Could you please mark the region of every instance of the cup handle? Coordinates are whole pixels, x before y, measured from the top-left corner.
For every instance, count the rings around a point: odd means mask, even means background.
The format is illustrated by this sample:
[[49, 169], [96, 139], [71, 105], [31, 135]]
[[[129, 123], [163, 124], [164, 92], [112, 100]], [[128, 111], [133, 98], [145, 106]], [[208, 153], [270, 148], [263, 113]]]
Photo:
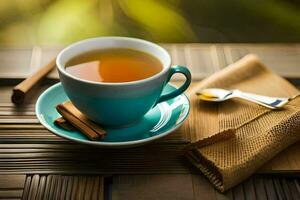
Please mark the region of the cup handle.
[[171, 77], [176, 73], [180, 73], [184, 75], [186, 79], [183, 85], [182, 85], [177, 89], [167, 94], [161, 96], [157, 102], [157, 104], [164, 101], [168, 100], [177, 96], [183, 93], [189, 86], [191, 82], [191, 74], [189, 70], [185, 67], [177, 65], [175, 65], [170, 68], [168, 77], [166, 83], [170, 81]]

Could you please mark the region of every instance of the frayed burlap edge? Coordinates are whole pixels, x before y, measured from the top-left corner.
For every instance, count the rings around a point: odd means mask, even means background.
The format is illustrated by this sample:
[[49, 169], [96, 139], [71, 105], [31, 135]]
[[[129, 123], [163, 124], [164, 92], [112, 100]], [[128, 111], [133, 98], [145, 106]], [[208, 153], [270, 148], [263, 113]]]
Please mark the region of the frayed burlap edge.
[[223, 182], [223, 177], [219, 170], [214, 164], [214, 163], [206, 158], [200, 153], [198, 152], [197, 148], [198, 147], [194, 145], [190, 145], [185, 149], [184, 154], [186, 158], [206, 176], [216, 189], [217, 189], [222, 192], [226, 191], [225, 190]]

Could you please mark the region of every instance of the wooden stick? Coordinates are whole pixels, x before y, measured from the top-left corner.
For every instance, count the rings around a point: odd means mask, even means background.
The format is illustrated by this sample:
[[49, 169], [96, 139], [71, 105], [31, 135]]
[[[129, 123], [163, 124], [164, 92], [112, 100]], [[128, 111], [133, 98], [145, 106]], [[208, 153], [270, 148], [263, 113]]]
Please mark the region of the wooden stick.
[[52, 60], [49, 63], [42, 67], [32, 75], [28, 78], [23, 81], [13, 88], [13, 93], [11, 99], [12, 102], [18, 105], [23, 103], [26, 95], [29, 90], [35, 85], [43, 78], [49, 73], [53, 70], [56, 65], [56, 58]]

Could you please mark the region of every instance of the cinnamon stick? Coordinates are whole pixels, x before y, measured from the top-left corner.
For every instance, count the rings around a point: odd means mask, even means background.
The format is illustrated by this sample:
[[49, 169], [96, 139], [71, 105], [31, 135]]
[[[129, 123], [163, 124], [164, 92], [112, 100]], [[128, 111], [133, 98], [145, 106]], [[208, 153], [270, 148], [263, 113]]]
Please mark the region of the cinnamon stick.
[[87, 118], [69, 101], [62, 103], [56, 106], [57, 111], [61, 114], [64, 119], [66, 120], [73, 126], [79, 130], [88, 137], [88, 138], [92, 140], [96, 140], [100, 139], [104, 137], [106, 133], [100, 126], [91, 121]]
[[71, 131], [75, 129], [69, 122], [62, 117], [58, 118], [54, 121], [54, 124], [66, 130], [67, 130]]
[[18, 105], [23, 103], [26, 95], [29, 90], [35, 85], [50, 72], [54, 69], [56, 61], [56, 58], [55, 58], [52, 60], [47, 64], [42, 67], [29, 77], [23, 81], [13, 88], [13, 93], [11, 98], [12, 102]]

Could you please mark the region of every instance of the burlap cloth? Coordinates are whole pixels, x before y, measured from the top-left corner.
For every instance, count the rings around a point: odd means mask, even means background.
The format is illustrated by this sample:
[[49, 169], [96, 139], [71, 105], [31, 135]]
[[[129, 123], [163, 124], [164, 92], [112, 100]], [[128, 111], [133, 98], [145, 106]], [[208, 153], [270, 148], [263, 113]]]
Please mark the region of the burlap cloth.
[[213, 87], [229, 89], [238, 89], [263, 95], [283, 97], [292, 97], [300, 93], [298, 90], [284, 79], [275, 74], [262, 64], [255, 55], [248, 55], [237, 62], [231, 65], [219, 72], [204, 80], [193, 88], [188, 94], [191, 101], [191, 110], [189, 118], [181, 128], [181, 132], [185, 134], [192, 142], [186, 149], [185, 155], [196, 167], [200, 169], [215, 187], [222, 192], [236, 185], [251, 175], [260, 167], [285, 148], [297, 141], [300, 137], [300, 98], [295, 98], [280, 110], [272, 110], [253, 103], [237, 99], [230, 100], [220, 103], [212, 103], [200, 101], [194, 93], [200, 89]]

